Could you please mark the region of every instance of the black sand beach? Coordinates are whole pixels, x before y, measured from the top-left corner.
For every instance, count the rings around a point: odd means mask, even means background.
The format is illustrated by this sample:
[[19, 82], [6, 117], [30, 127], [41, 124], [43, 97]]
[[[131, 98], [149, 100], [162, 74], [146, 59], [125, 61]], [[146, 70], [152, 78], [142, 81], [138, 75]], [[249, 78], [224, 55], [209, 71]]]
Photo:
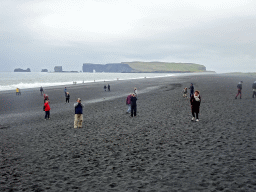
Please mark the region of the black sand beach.
[[[252, 84], [256, 78], [242, 76], [217, 74], [180, 77], [171, 77], [155, 79], [145, 79], [109, 82], [111, 86], [111, 92], [104, 92], [103, 87], [104, 83], [96, 83], [66, 86], [71, 96], [71, 103], [65, 105], [64, 87], [57, 87], [45, 88], [45, 92], [49, 95], [51, 110], [51, 119], [44, 121], [43, 100], [38, 89], [23, 90], [21, 96], [16, 96], [14, 92], [0, 92], [0, 191], [178, 191], [231, 191], [256, 191], [256, 129], [256, 98], [252, 99]], [[189, 86], [193, 81], [195, 90], [199, 90], [202, 100], [199, 118], [200, 122], [191, 122], [191, 112], [189, 100], [182, 97], [182, 89]], [[127, 109], [125, 102], [126, 96], [133, 91], [134, 86], [138, 88], [138, 115], [134, 119], [125, 113]], [[79, 96], [85, 104], [83, 129], [73, 129], [74, 111], [73, 104]], [[235, 100], [237, 82], [243, 81], [242, 99]]]

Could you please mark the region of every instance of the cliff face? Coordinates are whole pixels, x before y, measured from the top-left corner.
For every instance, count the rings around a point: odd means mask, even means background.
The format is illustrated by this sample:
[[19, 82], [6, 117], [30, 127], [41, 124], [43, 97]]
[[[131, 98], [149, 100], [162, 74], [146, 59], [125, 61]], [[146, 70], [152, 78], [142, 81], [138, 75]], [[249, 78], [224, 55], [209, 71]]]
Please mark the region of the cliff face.
[[113, 64], [93, 64], [85, 63], [87, 64], [83, 64], [83, 72], [93, 72], [94, 69], [97, 72], [104, 72], [121, 73], [126, 73], [133, 72], [133, 69], [127, 64], [119, 64], [121, 63]]
[[136, 61], [134, 62], [127, 62], [108, 64], [98, 64], [84, 63], [83, 66], [83, 72], [93, 72], [95, 69], [95, 72], [102, 72], [123, 73], [132, 73], [130, 72], [137, 73], [182, 73], [201, 72], [205, 72], [207, 68], [203, 65], [196, 64], [192, 63], [176, 63], [156, 62], [142, 62]]

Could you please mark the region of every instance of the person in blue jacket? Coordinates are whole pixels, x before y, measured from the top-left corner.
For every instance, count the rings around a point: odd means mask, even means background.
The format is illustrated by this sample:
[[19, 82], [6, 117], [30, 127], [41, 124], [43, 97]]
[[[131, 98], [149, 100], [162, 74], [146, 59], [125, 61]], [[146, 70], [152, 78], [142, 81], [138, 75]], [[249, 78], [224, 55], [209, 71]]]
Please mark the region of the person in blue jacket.
[[137, 99], [135, 95], [136, 94], [132, 94], [131, 101], [131, 117], [134, 117], [132, 116], [136, 117], [137, 108], [137, 104], [136, 103]]
[[84, 107], [82, 103], [81, 104], [81, 100], [79, 97], [77, 100], [77, 103], [74, 104], [75, 110], [75, 115], [74, 124], [74, 128], [82, 128], [83, 116], [83, 107]]
[[190, 97], [194, 95], [194, 87], [192, 82], [191, 85], [189, 89], [190, 89]]

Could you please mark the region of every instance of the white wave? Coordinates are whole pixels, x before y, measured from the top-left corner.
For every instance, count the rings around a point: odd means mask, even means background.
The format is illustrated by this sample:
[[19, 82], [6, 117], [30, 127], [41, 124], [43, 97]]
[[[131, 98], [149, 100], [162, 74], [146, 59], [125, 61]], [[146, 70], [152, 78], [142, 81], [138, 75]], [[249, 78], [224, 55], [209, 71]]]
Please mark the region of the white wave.
[[[18, 79], [12, 84], [5, 85], [5, 78], [0, 81], [0, 91], [4, 91], [13, 90], [15, 91], [16, 88], [22, 89], [37, 88], [39, 89], [42, 85], [43, 88], [54, 86], [69, 85], [73, 84], [73, 81], [69, 81], [72, 79], [78, 79], [78, 78], [74, 78], [77, 76], [73, 76], [69, 77], [65, 74], [58, 74], [58, 78], [53, 78], [51, 75], [53, 74], [37, 74], [35, 73], [33, 77], [27, 77], [27, 82], [24, 82], [24, 78], [23, 76], [22, 82], [17, 83], [15, 82], [19, 81]], [[101, 75], [103, 74], [99, 74], [99, 76], [94, 77], [96, 76], [79, 77], [80, 80], [81, 79], [86, 79], [86, 81], [81, 81], [83, 80], [76, 81], [77, 84], [82, 83], [103, 82], [108, 82], [120, 80], [132, 80], [148, 78], [159, 78], [163, 77], [174, 76], [178, 74], [164, 74], [159, 76], [159, 74], [152, 74], [148, 73], [146, 74], [112, 74], [116, 76], [114, 78], [108, 75], [110, 74], [105, 75], [106, 79]], [[41, 77], [40, 75], [45, 75], [42, 77], [47, 78], [46, 79], [47, 82], [39, 82]], [[61, 81], [65, 79], [63, 78], [67, 78], [66, 81]], [[38, 81], [34, 82], [33, 82], [36, 78], [37, 80]], [[50, 82], [51, 80], [56, 82]], [[131, 77], [131, 76], [135, 76], [135, 77]], [[49, 75], [46, 77], [44, 76]]]
[[23, 83], [21, 82], [17, 84], [7, 85], [0, 85], [0, 91], [11, 90], [15, 90], [17, 88], [21, 89], [22, 91], [22, 89], [35, 88], [46, 87], [62, 85], [66, 85], [74, 83], [72, 82], [62, 82], [46, 83], [37, 82], [33, 83]]

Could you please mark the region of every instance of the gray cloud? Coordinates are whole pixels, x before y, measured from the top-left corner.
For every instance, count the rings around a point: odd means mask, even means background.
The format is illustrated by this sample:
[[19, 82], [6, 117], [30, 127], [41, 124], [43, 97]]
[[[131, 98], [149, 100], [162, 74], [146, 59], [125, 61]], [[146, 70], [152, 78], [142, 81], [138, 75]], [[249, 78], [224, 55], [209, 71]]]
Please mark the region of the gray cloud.
[[[233, 6], [224, 5], [225, 9], [220, 8], [216, 5], [222, 5], [220, 1], [213, 5], [200, 1], [195, 1], [199, 4], [186, 4], [190, 1], [180, 1], [184, 4], [173, 4], [168, 1], [158, 5], [156, 1], [152, 7], [147, 4], [126, 4], [119, 1], [109, 1], [110, 6], [105, 8], [113, 6], [113, 10], [105, 10], [101, 7], [108, 6], [105, 1], [96, 1], [81, 8], [81, 11], [89, 6], [93, 8], [99, 6], [103, 13], [93, 10], [99, 15], [88, 18], [81, 13], [67, 12], [66, 17], [63, 11], [55, 10], [59, 0], [43, 2], [37, 1], [27, 1], [23, 4], [19, 1], [12, 1], [1, 3], [0, 14], [1, 18], [0, 31], [1, 71], [12, 71], [17, 67], [30, 68], [34, 71], [39, 71], [43, 68], [53, 69], [55, 65], [62, 65], [65, 70], [81, 70], [82, 64], [86, 62], [95, 63], [111, 63], [136, 60], [147, 61], [186, 62], [203, 64], [210, 70], [214, 70], [218, 72], [241, 71], [256, 71], [255, 53], [256, 49], [256, 15], [251, 7], [255, 7], [256, 3], [249, 1], [243, 4], [238, 1], [230, 1], [238, 4]], [[127, 6], [127, 11], [121, 15], [116, 15], [112, 13], [108, 18], [105, 14], [118, 8], [122, 9]], [[59, 9], [67, 9], [66, 5], [61, 5]], [[121, 14], [123, 11], [117, 10], [117, 14]]]

